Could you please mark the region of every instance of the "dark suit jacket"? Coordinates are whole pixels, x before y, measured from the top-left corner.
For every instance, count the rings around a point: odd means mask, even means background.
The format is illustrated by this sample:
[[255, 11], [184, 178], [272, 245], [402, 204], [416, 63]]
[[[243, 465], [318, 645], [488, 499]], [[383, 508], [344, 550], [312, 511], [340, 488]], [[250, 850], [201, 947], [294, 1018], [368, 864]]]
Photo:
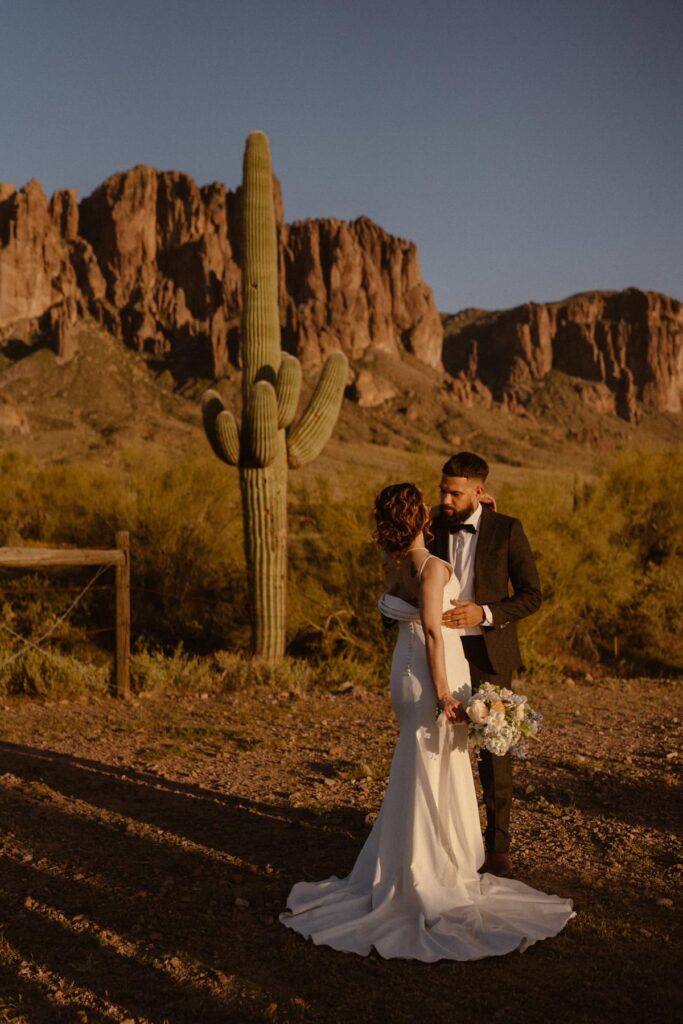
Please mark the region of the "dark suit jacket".
[[[521, 523], [518, 519], [492, 511], [484, 505], [480, 521], [474, 569], [475, 602], [489, 605], [493, 621], [493, 627], [482, 627], [483, 637], [490, 662], [497, 673], [512, 672], [523, 665], [517, 637], [516, 622], [538, 610], [542, 599], [539, 578], [534, 558]], [[436, 515], [432, 523], [433, 539], [429, 544], [429, 551], [449, 562], [449, 535], [443, 519]], [[509, 592], [509, 583], [512, 584], [513, 596]]]

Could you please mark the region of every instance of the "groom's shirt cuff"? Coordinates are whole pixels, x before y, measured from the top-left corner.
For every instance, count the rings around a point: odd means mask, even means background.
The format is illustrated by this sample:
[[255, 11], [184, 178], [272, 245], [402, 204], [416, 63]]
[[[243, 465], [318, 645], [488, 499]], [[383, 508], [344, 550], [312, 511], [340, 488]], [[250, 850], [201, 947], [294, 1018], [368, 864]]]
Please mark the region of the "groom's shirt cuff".
[[484, 619], [481, 625], [490, 627], [493, 626], [493, 619], [492, 614], [488, 605], [481, 605], [482, 609], [484, 613]]

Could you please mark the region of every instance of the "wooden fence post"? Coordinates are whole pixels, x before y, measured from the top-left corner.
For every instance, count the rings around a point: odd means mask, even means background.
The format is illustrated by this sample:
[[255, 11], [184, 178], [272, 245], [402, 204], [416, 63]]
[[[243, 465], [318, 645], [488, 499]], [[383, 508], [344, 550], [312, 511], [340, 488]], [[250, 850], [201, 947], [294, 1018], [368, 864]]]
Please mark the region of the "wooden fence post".
[[130, 696], [130, 540], [128, 531], [117, 531], [115, 535], [115, 546], [123, 552], [124, 556], [123, 564], [116, 564], [116, 640], [115, 663], [115, 691], [117, 696], [126, 698]]

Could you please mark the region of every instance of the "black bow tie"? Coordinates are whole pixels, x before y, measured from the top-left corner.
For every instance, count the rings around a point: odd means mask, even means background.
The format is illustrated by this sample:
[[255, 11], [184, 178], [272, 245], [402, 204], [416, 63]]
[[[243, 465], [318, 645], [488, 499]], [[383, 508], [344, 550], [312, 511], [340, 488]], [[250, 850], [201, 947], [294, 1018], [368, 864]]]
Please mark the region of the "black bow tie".
[[472, 534], [476, 534], [476, 527], [470, 523], [462, 523], [449, 521], [447, 524], [447, 531], [451, 534], [461, 531], [465, 531]]

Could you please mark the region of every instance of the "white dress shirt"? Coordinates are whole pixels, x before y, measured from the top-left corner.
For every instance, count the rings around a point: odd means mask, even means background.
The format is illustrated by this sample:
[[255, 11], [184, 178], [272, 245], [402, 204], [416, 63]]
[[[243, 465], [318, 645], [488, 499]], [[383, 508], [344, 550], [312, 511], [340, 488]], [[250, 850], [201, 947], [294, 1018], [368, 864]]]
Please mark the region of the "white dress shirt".
[[[461, 587], [459, 596], [459, 600], [475, 601], [474, 586], [474, 569], [476, 549], [479, 536], [479, 524], [482, 513], [482, 507], [480, 503], [476, 509], [464, 523], [474, 526], [476, 532], [472, 533], [465, 530], [460, 530], [449, 535], [449, 558], [454, 568], [454, 572], [460, 582]], [[483, 631], [480, 625], [458, 630], [463, 635], [481, 635]], [[489, 626], [493, 625], [492, 615], [488, 606], [483, 604], [484, 617], [484, 625]]]

